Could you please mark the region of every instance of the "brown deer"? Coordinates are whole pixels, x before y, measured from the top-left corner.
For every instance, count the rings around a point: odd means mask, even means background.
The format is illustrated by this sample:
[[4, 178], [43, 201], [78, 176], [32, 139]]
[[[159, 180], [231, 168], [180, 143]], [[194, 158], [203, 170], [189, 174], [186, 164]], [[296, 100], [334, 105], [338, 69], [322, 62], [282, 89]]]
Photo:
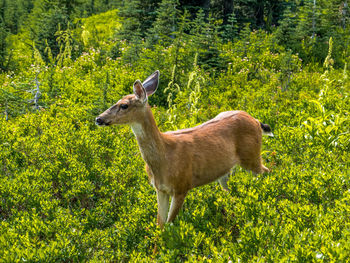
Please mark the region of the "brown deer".
[[[159, 71], [156, 71], [142, 83], [137, 79], [133, 86], [133, 94], [124, 97], [96, 118], [96, 125], [129, 124], [136, 137], [141, 154], [146, 164], [146, 170], [151, 184], [155, 187], [157, 194], [158, 211], [157, 220], [161, 228], [168, 222], [173, 221], [180, 209], [189, 190], [196, 187], [218, 180], [223, 189], [228, 190], [228, 175], [234, 166], [239, 165], [245, 169], [257, 174], [270, 171], [262, 163], [260, 154], [262, 139], [262, 134], [272, 135], [269, 125], [260, 122], [244, 111], [232, 111], [222, 112], [213, 119], [193, 128], [162, 133], [158, 128], [147, 100], [157, 89], [159, 80]], [[171, 196], [171, 204], [169, 210], [169, 200]]]

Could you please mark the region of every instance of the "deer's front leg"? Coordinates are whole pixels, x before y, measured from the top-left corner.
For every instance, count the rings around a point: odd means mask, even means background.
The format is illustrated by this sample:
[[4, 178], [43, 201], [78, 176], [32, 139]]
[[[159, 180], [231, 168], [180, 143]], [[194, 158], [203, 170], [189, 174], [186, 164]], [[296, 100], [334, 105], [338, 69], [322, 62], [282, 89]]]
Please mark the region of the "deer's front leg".
[[157, 221], [158, 224], [162, 229], [167, 220], [167, 216], [169, 207], [169, 195], [164, 192], [157, 190], [157, 202], [158, 206]]
[[167, 222], [170, 222], [174, 220], [176, 216], [179, 212], [180, 208], [181, 208], [183, 203], [186, 196], [186, 192], [185, 194], [176, 194], [173, 196], [172, 197], [170, 209], [168, 216], [168, 218]]

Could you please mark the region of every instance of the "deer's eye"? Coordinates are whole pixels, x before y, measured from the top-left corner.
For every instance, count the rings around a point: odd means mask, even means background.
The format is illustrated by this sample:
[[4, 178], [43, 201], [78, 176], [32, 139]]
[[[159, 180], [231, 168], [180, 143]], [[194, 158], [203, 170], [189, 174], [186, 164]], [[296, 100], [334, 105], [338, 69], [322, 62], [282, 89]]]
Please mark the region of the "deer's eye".
[[122, 104], [121, 103], [120, 108], [124, 110], [128, 108], [128, 105], [126, 104]]

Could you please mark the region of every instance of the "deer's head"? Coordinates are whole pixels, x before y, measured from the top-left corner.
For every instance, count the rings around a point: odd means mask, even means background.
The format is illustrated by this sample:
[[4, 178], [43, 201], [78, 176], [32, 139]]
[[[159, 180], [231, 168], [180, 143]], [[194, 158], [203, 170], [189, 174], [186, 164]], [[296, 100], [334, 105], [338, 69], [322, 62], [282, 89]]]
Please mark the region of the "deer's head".
[[159, 80], [159, 71], [157, 70], [151, 75], [142, 83], [138, 80], [135, 81], [133, 85], [133, 90], [134, 94], [131, 94], [124, 97], [96, 118], [96, 124], [101, 125], [126, 124], [135, 122], [141, 116], [142, 116], [141, 112], [145, 110], [148, 98], [148, 96], [152, 95], [156, 90], [158, 86]]

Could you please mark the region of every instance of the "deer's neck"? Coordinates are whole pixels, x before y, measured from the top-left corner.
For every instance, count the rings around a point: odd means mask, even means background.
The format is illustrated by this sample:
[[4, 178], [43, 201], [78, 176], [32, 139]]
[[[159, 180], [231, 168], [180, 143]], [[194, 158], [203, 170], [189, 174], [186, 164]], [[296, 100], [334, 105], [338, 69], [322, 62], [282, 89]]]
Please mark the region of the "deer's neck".
[[153, 115], [149, 106], [148, 105], [144, 112], [144, 116], [141, 117], [138, 122], [132, 123], [131, 126], [132, 130], [135, 135], [143, 158], [147, 164], [152, 170], [155, 174], [160, 169], [159, 164], [160, 166], [161, 161], [164, 157], [164, 146], [162, 138], [162, 135], [157, 126]]

